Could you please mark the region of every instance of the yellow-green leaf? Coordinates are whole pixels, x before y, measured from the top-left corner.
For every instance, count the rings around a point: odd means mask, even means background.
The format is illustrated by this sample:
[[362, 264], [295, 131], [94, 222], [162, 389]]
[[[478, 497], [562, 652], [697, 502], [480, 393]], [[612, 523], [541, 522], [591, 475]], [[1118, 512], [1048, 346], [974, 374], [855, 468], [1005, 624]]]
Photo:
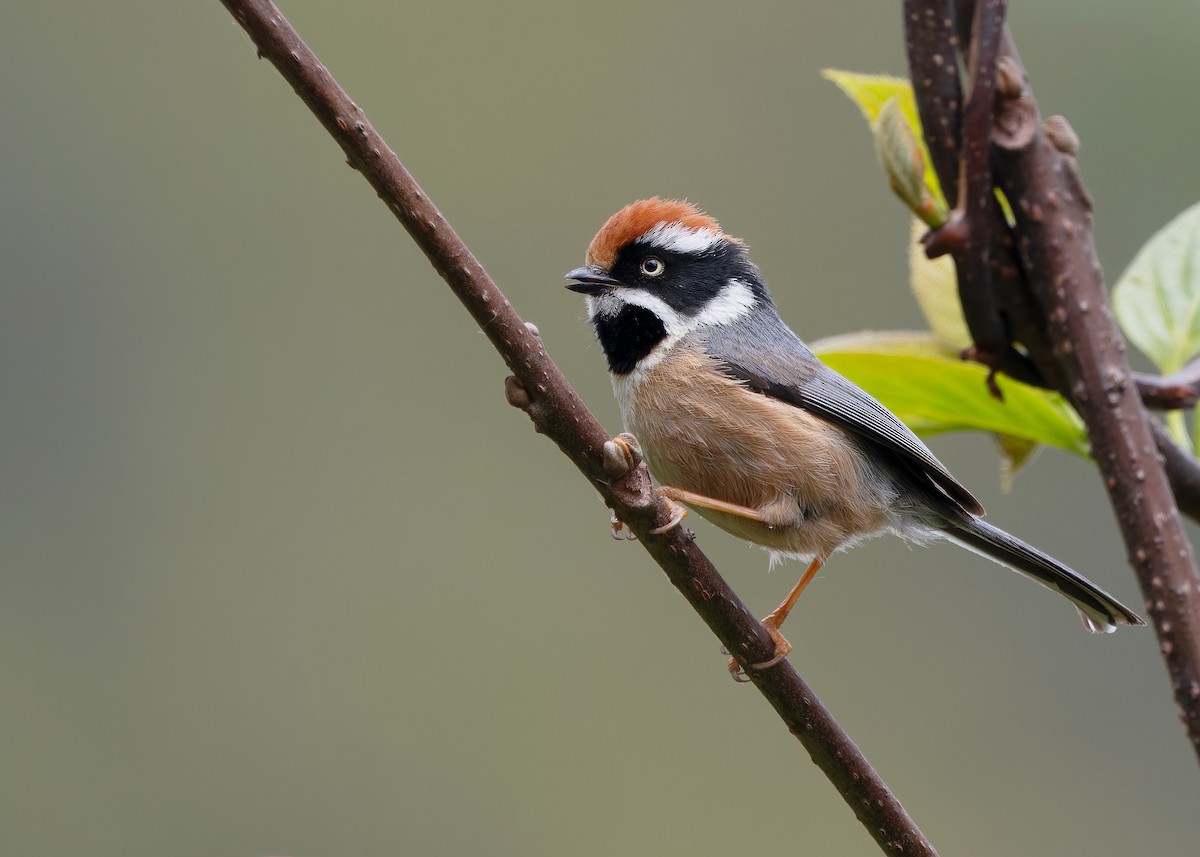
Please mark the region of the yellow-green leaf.
[[946, 202], [935, 173], [926, 147], [911, 85], [908, 80], [888, 75], [867, 75], [834, 69], [824, 69], [821, 74], [841, 89], [859, 108], [873, 130], [884, 107], [890, 99], [895, 98], [905, 120], [920, 148], [924, 166], [924, 183], [933, 202], [933, 211], [941, 211], [943, 221], [947, 209]]
[[1000, 488], [1003, 493], [1010, 493], [1016, 473], [1035, 457], [1042, 446], [1036, 442], [1006, 435], [993, 435], [1001, 456], [1000, 467]]
[[859, 107], [868, 122], [873, 125], [885, 103], [892, 98], [897, 98], [910, 125], [918, 131], [921, 127], [910, 82], [906, 79], [890, 75], [870, 75], [828, 68], [821, 71], [822, 76], [834, 83]]
[[816, 343], [812, 348], [824, 362], [870, 392], [916, 432], [927, 434], [959, 430], [980, 430], [1050, 445], [1087, 457], [1088, 440], [1079, 417], [1058, 394], [1001, 377], [996, 379], [1004, 395], [1003, 402], [990, 395], [986, 382], [988, 371], [984, 366], [960, 360], [930, 333], [890, 332], [843, 335]]
[[958, 293], [955, 265], [949, 254], [931, 260], [925, 255], [924, 248], [917, 242], [926, 229], [920, 221], [914, 218], [909, 251], [909, 269], [911, 289], [927, 322], [940, 342], [954, 352], [959, 353], [971, 345], [972, 341], [963, 313]]
[[1113, 307], [1125, 333], [1166, 375], [1179, 371], [1200, 349], [1200, 203], [1183, 212], [1150, 239], [1137, 254], [1114, 288]]

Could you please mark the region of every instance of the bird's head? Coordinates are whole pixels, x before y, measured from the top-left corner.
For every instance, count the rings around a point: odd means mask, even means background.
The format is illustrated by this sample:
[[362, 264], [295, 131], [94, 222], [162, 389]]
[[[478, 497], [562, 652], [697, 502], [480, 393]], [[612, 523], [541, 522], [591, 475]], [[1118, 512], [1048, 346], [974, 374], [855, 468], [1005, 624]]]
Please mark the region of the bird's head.
[[774, 309], [766, 288], [741, 241], [722, 232], [718, 222], [688, 202], [655, 198], [630, 203], [607, 220], [588, 247], [585, 265], [566, 274], [569, 289], [587, 295], [589, 315], [614, 374], [626, 374], [648, 358], [661, 357], [661, 353], [689, 333], [707, 327], [734, 323], [758, 309]]

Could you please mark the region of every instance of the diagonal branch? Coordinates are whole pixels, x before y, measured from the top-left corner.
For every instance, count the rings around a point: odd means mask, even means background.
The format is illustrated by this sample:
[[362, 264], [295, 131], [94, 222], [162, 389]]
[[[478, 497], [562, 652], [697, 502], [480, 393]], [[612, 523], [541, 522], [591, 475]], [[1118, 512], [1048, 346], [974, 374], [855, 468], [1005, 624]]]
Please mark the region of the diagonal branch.
[[[959, 152], [968, 169], [978, 146], [991, 153], [997, 181], [1015, 211], [1014, 246], [1019, 275], [1006, 278], [975, 278], [972, 266], [959, 266], [961, 292], [992, 291], [994, 302], [1007, 307], [1021, 306], [1023, 324], [1013, 330], [1040, 372], [1073, 403], [1083, 420], [1159, 640], [1180, 711], [1195, 751], [1200, 755], [1200, 581], [1171, 488], [1188, 497], [1185, 506], [1195, 511], [1196, 481], [1163, 432], [1155, 433], [1142, 404], [1142, 395], [1124, 356], [1124, 341], [1116, 328], [1092, 238], [1092, 208], [1074, 157], [1079, 142], [1065, 120], [1055, 116], [1042, 127], [1026, 75], [1006, 30], [996, 56], [982, 45], [985, 28], [977, 26], [969, 59], [977, 85], [989, 78], [999, 83], [995, 122], [988, 139], [984, 123], [964, 123]], [[905, 12], [952, 17], [976, 6], [983, 22], [995, 8], [1004, 9], [1001, 0], [907, 0]], [[919, 85], [915, 90], [923, 121], [945, 109]], [[1171, 470], [1170, 482], [1160, 450]]]
[[[551, 438], [596, 488], [730, 652], [744, 664], [769, 660], [775, 644], [682, 527], [658, 537], [648, 533], [671, 518], [654, 493], [644, 464], [617, 466], [604, 458], [608, 435], [583, 404], [541, 344], [371, 124], [269, 0], [221, 0], [257, 46], [259, 55], [270, 60], [347, 154], [348, 162], [363, 174], [484, 331], [513, 373], [505, 388], [510, 403], [527, 411], [537, 430]], [[858, 749], [787, 660], [765, 671], [747, 670], [750, 677], [885, 852], [935, 856], [935, 851]]]

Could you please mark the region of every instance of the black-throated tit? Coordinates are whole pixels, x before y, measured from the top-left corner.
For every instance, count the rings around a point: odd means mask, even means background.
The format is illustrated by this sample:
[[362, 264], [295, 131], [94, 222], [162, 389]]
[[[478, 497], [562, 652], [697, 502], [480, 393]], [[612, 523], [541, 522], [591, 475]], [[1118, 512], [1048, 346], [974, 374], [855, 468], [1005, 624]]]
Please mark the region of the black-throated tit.
[[586, 265], [567, 273], [568, 288], [587, 295], [588, 315], [606, 357], [626, 430], [635, 436], [664, 497], [690, 506], [722, 529], [776, 553], [811, 561], [803, 577], [779, 608], [763, 621], [777, 644], [776, 657], [754, 668], [773, 666], [791, 647], [777, 630], [803, 588], [832, 553], [868, 537], [890, 532], [917, 544], [944, 537], [1022, 573], [1073, 602], [1091, 632], [1112, 632], [1117, 624], [1144, 625], [1140, 617], [1066, 565], [981, 519], [982, 506], [895, 415], [861, 389], [822, 363], [780, 318], [762, 277], [740, 241], [723, 233], [716, 221], [688, 203], [654, 198], [632, 203], [607, 220], [587, 249]]

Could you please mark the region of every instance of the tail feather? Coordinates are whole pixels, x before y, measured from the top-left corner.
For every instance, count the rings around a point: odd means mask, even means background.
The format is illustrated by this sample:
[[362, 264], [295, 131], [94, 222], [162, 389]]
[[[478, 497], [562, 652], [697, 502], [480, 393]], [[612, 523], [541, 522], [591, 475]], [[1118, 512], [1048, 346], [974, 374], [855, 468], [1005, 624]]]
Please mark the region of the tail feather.
[[1110, 595], [1064, 564], [1034, 547], [979, 519], [973, 519], [953, 521], [944, 530], [946, 536], [960, 545], [1021, 573], [1048, 588], [1061, 594], [1076, 606], [1088, 631], [1095, 633], [1111, 633], [1120, 625], [1140, 626], [1145, 624], [1141, 618]]

